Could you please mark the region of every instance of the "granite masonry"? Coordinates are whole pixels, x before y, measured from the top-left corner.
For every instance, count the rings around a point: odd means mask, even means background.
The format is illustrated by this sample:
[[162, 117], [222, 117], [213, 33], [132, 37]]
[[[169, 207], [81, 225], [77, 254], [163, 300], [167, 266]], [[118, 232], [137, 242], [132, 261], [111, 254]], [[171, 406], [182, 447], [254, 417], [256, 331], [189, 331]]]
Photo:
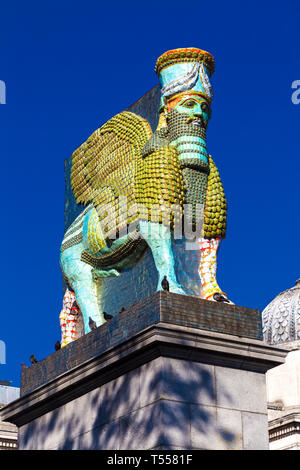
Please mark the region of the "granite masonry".
[[267, 370], [284, 362], [286, 351], [266, 344], [262, 339], [260, 311], [232, 305], [226, 305], [166, 292], [159, 292], [118, 315], [114, 319], [22, 372], [21, 398], [1, 410], [2, 418], [19, 426], [19, 449], [169, 449], [248, 450], [268, 449], [268, 429], [265, 375]]

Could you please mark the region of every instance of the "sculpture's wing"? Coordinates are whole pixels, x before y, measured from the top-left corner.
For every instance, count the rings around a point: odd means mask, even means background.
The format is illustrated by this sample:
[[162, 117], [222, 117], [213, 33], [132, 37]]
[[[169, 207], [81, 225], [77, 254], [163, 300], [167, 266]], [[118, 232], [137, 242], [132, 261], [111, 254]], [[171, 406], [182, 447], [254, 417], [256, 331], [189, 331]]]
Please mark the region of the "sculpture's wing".
[[95, 209], [105, 204], [117, 205], [118, 197], [123, 196], [127, 198], [129, 205], [135, 202], [135, 189], [134, 182], [137, 163], [142, 157], [142, 150], [146, 142], [152, 135], [151, 127], [147, 120], [133, 113], [125, 111], [110, 119], [107, 123], [93, 133], [72, 155], [71, 183], [76, 202], [86, 205], [92, 203]]
[[225, 238], [226, 232], [226, 225], [227, 205], [223, 185], [217, 168], [211, 156], [209, 154], [209, 162], [210, 172], [208, 177], [206, 199], [204, 214], [204, 238]]
[[86, 205], [97, 202], [101, 199], [105, 200], [107, 196], [105, 189], [107, 187], [112, 191], [120, 194], [124, 190], [128, 195], [133, 188], [132, 184], [134, 177], [134, 162], [140, 158], [142, 150], [146, 142], [152, 136], [152, 131], [149, 123], [141, 117], [131, 112], [124, 111], [110, 119], [108, 122], [94, 132], [72, 155], [71, 183], [76, 202]]

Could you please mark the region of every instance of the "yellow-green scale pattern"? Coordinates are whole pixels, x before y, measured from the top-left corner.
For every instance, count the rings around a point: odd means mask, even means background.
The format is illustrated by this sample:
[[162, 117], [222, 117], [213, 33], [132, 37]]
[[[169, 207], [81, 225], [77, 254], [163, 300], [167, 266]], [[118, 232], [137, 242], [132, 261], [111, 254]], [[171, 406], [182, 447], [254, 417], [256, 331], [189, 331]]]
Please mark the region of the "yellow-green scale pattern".
[[153, 222], [171, 223], [172, 227], [174, 223], [174, 217], [180, 217], [180, 211], [172, 210], [177, 208], [179, 209], [183, 206], [185, 189], [184, 182], [178, 159], [178, 152], [174, 147], [166, 145], [154, 151], [145, 158], [138, 162], [135, 180], [135, 189], [137, 202], [146, 208], [146, 212], [140, 214], [141, 219], [151, 220]]
[[204, 214], [204, 238], [225, 238], [226, 234], [226, 225], [227, 205], [224, 190], [218, 170], [211, 157], [209, 154], [209, 160], [210, 172], [208, 177], [206, 199]]

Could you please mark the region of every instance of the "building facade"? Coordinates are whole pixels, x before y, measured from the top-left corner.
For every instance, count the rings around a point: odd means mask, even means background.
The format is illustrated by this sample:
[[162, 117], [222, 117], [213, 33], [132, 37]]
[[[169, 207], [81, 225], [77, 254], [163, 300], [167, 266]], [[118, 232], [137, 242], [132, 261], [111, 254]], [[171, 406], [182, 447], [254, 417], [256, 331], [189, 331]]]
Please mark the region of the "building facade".
[[266, 376], [268, 409], [269, 431], [270, 450], [300, 450], [300, 280], [298, 280], [294, 287], [290, 288], [279, 294], [264, 310], [262, 314], [264, 337], [265, 341], [271, 345], [278, 346], [288, 351], [285, 363], [278, 366], [268, 371]]
[[[18, 430], [16, 425], [6, 422], [2, 422], [0, 418], [0, 450], [17, 450], [18, 446]], [[0, 409], [11, 402], [19, 398], [20, 394], [20, 389], [15, 387], [10, 386], [10, 382], [4, 381], [0, 381]]]

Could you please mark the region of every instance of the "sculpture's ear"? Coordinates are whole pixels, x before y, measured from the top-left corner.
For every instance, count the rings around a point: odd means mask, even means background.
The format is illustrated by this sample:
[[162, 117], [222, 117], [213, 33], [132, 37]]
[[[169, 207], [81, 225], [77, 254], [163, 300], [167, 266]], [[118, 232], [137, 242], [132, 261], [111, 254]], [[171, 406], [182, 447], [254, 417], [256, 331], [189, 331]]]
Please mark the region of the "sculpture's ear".
[[159, 129], [160, 130], [163, 128], [167, 129], [167, 115], [166, 108], [163, 106], [162, 105], [159, 111], [159, 119], [156, 131]]
[[212, 111], [210, 107], [208, 115], [208, 120], [210, 120], [212, 115]]
[[168, 101], [166, 97], [163, 98], [164, 104], [164, 105], [163, 109], [165, 117], [167, 118], [168, 114]]

